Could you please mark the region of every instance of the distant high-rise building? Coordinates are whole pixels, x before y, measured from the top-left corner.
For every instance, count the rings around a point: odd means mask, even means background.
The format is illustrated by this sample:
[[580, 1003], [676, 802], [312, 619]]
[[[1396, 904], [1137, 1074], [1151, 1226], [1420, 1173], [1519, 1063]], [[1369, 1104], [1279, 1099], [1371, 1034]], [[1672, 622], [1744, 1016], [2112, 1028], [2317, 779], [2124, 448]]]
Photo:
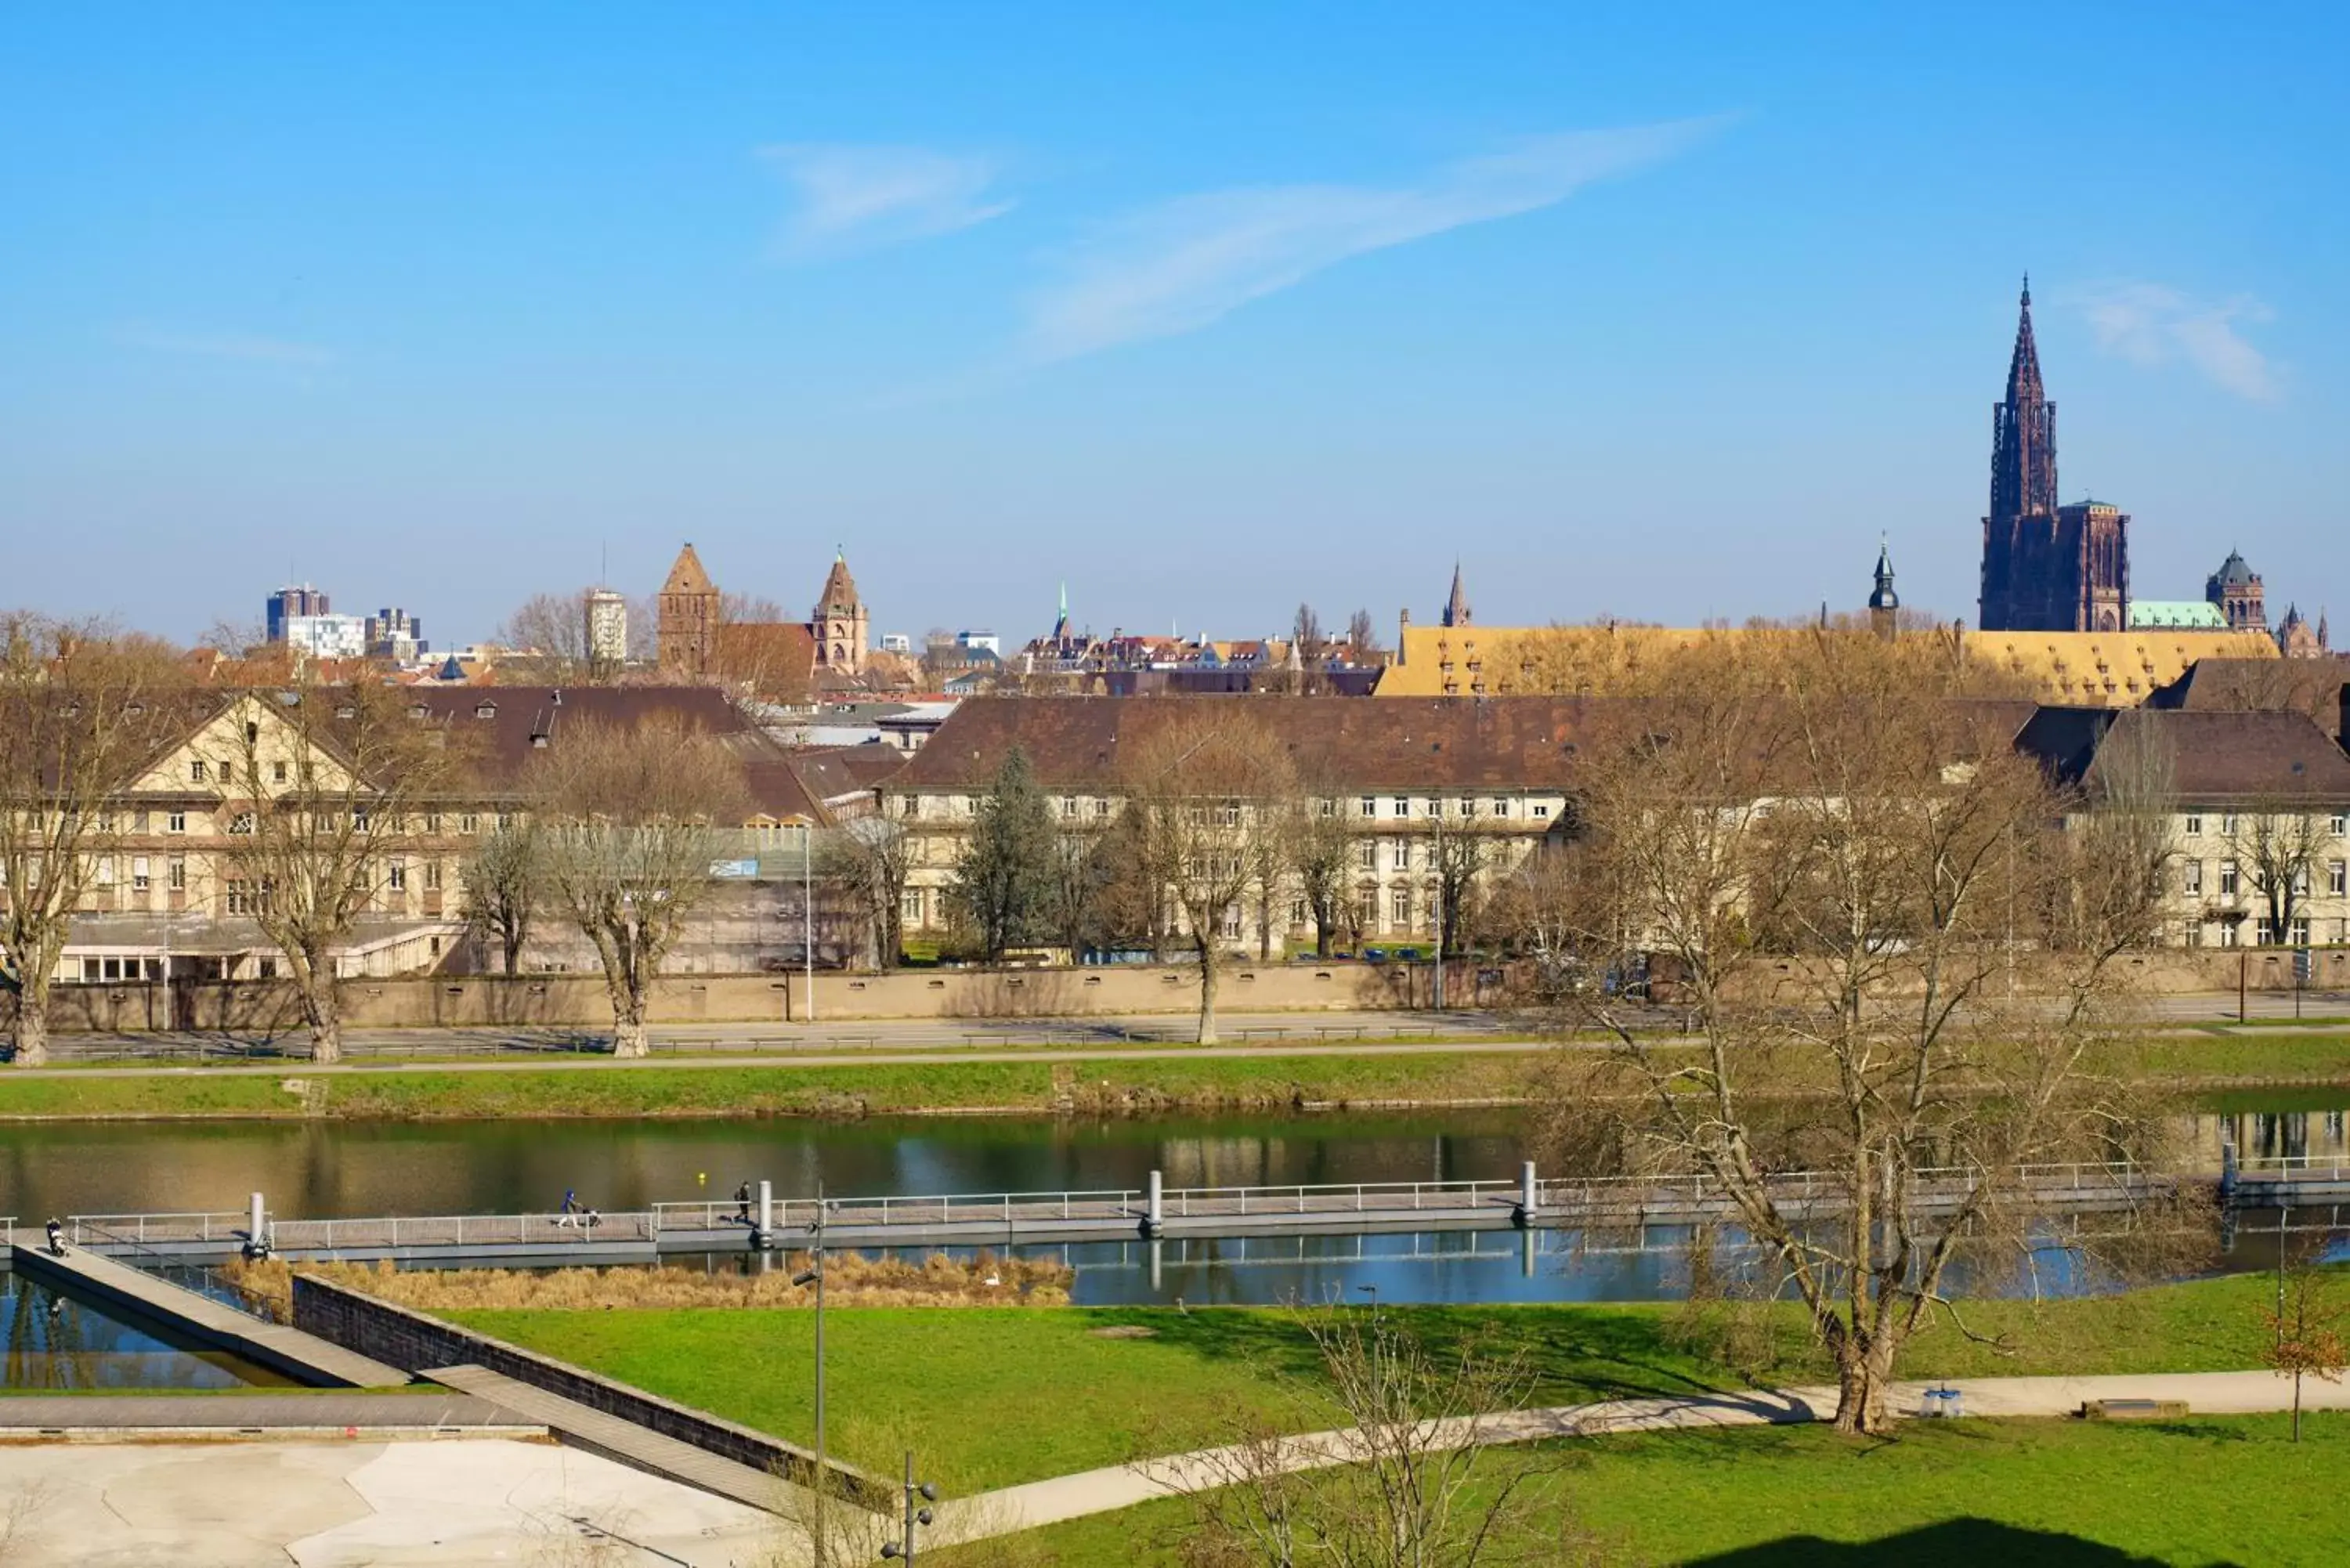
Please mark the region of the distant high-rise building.
[[343, 614], [323, 613], [286, 617], [282, 624], [283, 635], [276, 639], [300, 653], [315, 659], [357, 659], [368, 655], [368, 618]]
[[402, 664], [411, 663], [430, 651], [423, 638], [421, 620], [398, 607], [382, 607], [365, 622], [364, 638], [367, 657]]
[[330, 612], [329, 598], [325, 591], [306, 584], [286, 586], [269, 595], [266, 600], [265, 620], [267, 639], [272, 642], [287, 641], [287, 623], [291, 618], [324, 616]]
[[2095, 500], [2061, 506], [2058, 503], [2054, 403], [2045, 398], [2033, 330], [2028, 277], [2022, 294], [2006, 398], [1995, 407], [1990, 515], [1984, 516], [1980, 619], [1981, 630], [2117, 631], [2128, 624], [2127, 514]]
[[627, 607], [623, 597], [616, 592], [599, 587], [588, 593], [584, 603], [585, 643], [590, 662], [600, 667], [616, 668], [626, 661], [628, 651]]

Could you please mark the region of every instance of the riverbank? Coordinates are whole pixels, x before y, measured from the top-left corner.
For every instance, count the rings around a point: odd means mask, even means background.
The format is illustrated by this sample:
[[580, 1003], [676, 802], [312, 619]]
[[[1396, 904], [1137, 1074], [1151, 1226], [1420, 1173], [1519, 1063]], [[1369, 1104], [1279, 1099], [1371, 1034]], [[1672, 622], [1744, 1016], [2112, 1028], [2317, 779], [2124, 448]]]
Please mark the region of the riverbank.
[[[448, 1064], [102, 1069], [0, 1072], [0, 1121], [127, 1119], [422, 1120], [426, 1119], [837, 1117], [909, 1114], [1075, 1116], [1492, 1106], [1523, 1103], [1534, 1090], [1541, 1061], [1567, 1047], [1521, 1043], [1465, 1045], [1152, 1047], [1110, 1052], [961, 1050], [917, 1054], [743, 1060], [674, 1058]], [[2269, 1032], [2242, 1036], [2162, 1035], [2118, 1047], [2099, 1065], [2111, 1072], [2192, 1092], [2350, 1084], [2350, 1034]]]
[[[879, 1469], [916, 1435], [929, 1474], [960, 1495], [1107, 1466], [1214, 1440], [1237, 1412], [1294, 1418], [1308, 1408], [1284, 1391], [1317, 1383], [1323, 1370], [1303, 1319], [1284, 1308], [1070, 1308], [828, 1311], [827, 1381], [835, 1409], [852, 1413], [830, 1435], [834, 1452]], [[1484, 1355], [1523, 1355], [1535, 1406], [1818, 1383], [1828, 1370], [1797, 1312], [1678, 1305], [1388, 1306], [1379, 1310], [1440, 1355], [1474, 1344]], [[1910, 1378], [2220, 1371], [2257, 1365], [2273, 1280], [2250, 1273], [2064, 1302], [1978, 1301], [1967, 1305], [1968, 1327], [2004, 1345], [1978, 1344], [1939, 1321], [1913, 1342], [1899, 1372]], [[649, 1311], [452, 1311], [452, 1320], [790, 1439], [811, 1440], [814, 1313], [796, 1307]], [[1069, 1419], [1069, 1389], [1086, 1390], [1085, 1419]]]

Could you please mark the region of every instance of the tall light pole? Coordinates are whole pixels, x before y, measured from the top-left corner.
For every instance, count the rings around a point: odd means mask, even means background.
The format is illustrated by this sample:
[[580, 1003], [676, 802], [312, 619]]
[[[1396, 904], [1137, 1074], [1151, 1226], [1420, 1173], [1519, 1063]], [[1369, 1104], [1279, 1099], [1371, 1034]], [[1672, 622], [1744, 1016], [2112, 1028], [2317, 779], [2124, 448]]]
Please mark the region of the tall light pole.
[[[812, 1023], [816, 1018], [813, 906], [813, 839], [814, 823], [812, 819], [803, 828], [803, 878], [804, 888], [803, 935], [806, 1021]], [[821, 1220], [821, 1204], [819, 1204], [819, 1223]]]
[[827, 1464], [825, 1355], [825, 1253], [823, 1239], [827, 1211], [821, 1179], [817, 1184], [814, 1220], [811, 1224], [810, 1268], [794, 1279], [795, 1286], [814, 1284], [816, 1322], [815, 1381], [815, 1477], [816, 1502], [813, 1532], [814, 1568], [828, 1568], [828, 1497], [831, 1483]]
[[933, 1511], [925, 1504], [937, 1500], [937, 1488], [931, 1483], [916, 1480], [913, 1452], [907, 1449], [904, 1458], [902, 1541], [884, 1542], [879, 1553], [884, 1560], [899, 1560], [911, 1564], [916, 1557], [916, 1527], [928, 1527], [934, 1521]]

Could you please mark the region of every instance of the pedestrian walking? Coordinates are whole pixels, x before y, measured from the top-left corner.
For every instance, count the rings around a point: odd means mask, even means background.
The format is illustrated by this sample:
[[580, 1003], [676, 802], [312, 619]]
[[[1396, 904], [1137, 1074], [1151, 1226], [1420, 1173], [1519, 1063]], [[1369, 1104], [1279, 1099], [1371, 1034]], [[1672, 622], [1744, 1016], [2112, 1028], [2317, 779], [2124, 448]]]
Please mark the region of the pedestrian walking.
[[556, 1223], [558, 1228], [567, 1226], [577, 1227], [578, 1223], [579, 1207], [574, 1189], [567, 1189]]
[[737, 1205], [736, 1221], [747, 1226], [752, 1223], [750, 1206], [752, 1194], [750, 1184], [746, 1180], [738, 1185], [734, 1194], [734, 1199]]

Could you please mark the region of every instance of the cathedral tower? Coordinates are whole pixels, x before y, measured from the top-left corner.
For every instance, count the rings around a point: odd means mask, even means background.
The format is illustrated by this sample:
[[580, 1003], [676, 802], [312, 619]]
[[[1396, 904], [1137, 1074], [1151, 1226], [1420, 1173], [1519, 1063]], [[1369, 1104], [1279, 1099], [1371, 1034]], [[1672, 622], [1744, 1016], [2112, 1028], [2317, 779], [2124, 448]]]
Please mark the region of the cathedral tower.
[[821, 591], [808, 628], [815, 643], [816, 670], [847, 677], [862, 673], [868, 658], [868, 618], [845, 562], [845, 553], [838, 553]]
[[656, 646], [657, 662], [663, 674], [696, 680], [711, 673], [721, 615], [721, 597], [690, 542], [683, 546], [657, 597]]
[[1989, 514], [1984, 519], [1979, 626], [1985, 630], [2119, 631], [2128, 624], [2127, 516], [2113, 506], [2089, 500], [2068, 507], [2058, 504], [2054, 403], [2047, 399], [2036, 351], [2027, 277], [2022, 291], [2005, 399], [1995, 407]]

